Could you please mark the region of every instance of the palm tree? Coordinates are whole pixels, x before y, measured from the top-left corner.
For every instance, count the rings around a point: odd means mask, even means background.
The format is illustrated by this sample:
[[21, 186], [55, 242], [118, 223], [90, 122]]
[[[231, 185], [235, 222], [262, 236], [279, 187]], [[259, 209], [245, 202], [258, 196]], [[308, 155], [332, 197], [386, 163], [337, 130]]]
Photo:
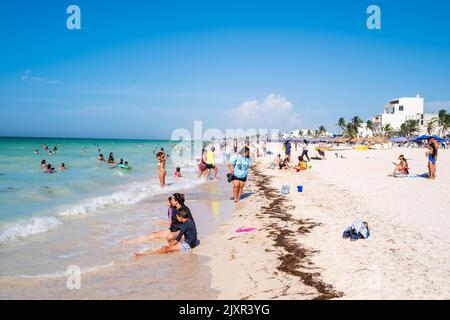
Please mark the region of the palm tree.
[[318, 129], [318, 133], [320, 137], [321, 136], [325, 133], [326, 133], [327, 130], [326, 129], [324, 126], [325, 125], [321, 125]]
[[409, 137], [417, 133], [420, 129], [419, 120], [408, 120], [402, 124], [400, 128], [400, 133], [402, 136], [406, 136]]
[[392, 135], [394, 131], [391, 125], [390, 124], [386, 124], [383, 129], [386, 136], [386, 137], [390, 138]]
[[374, 131], [374, 124], [372, 120], [368, 120], [366, 124], [367, 129], [372, 130], [370, 131]]
[[358, 134], [358, 130], [355, 125], [351, 122], [348, 122], [345, 129], [345, 134], [350, 138], [356, 137]]
[[339, 119], [337, 125], [340, 131], [340, 133], [345, 130], [346, 126], [346, 122], [344, 118], [342, 117], [340, 118]]
[[433, 118], [428, 122], [427, 127], [427, 134], [429, 135], [433, 135], [434, 131], [435, 131], [437, 126], [439, 122], [439, 118]]
[[363, 122], [363, 120], [358, 116], [354, 116], [351, 121], [352, 123], [357, 129], [361, 127], [361, 125]]
[[450, 114], [447, 113], [443, 119], [441, 127], [441, 134], [444, 138], [446, 134], [449, 131], [450, 127]]

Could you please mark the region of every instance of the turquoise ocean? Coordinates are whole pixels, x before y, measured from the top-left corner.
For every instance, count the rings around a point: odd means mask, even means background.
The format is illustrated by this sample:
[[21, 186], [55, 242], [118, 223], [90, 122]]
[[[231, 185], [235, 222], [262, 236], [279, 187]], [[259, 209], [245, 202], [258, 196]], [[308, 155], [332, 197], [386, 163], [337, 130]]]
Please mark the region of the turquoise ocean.
[[[149, 243], [128, 248], [120, 245], [120, 240], [143, 235], [163, 228], [157, 222], [167, 219], [167, 197], [176, 192], [186, 193], [187, 204], [195, 216], [201, 238], [216, 227], [232, 212], [229, 188], [225, 178], [205, 183], [205, 179], [197, 179], [197, 160], [193, 151], [198, 147], [193, 143], [185, 143], [181, 148], [178, 142], [155, 140], [62, 139], [50, 138], [0, 138], [0, 298], [24, 297], [23, 292], [30, 293], [30, 298], [40, 297], [46, 292], [50, 298], [53, 287], [31, 290], [37, 286], [33, 281], [51, 279], [59, 279], [56, 287], [60, 287], [66, 276], [66, 271], [69, 265], [79, 266], [83, 274], [91, 274], [107, 268], [114, 278], [121, 265], [133, 265], [132, 253], [159, 247], [164, 243]], [[166, 165], [168, 187], [160, 188], [158, 176], [158, 164], [155, 155], [162, 147], [170, 157]], [[128, 161], [132, 169], [110, 168], [109, 164], [96, 160], [100, 152], [107, 159], [110, 152], [114, 153], [114, 159]], [[151, 266], [151, 270], [159, 275], [163, 283], [168, 264], [166, 260]], [[40, 163], [44, 159], [58, 171], [53, 174], [43, 173]], [[175, 167], [181, 167], [182, 178], [174, 178]], [[58, 170], [61, 163], [65, 163], [67, 169], [63, 171]], [[105, 281], [105, 286], [111, 286], [115, 281]], [[174, 260], [169, 260], [175, 269], [178, 263]], [[50, 152], [56, 146], [57, 150], [53, 156]], [[48, 145], [49, 150], [44, 150], [43, 145]], [[170, 293], [173, 284], [167, 286]], [[130, 281], [136, 281], [135, 277], [130, 277]], [[24, 285], [31, 287], [24, 291]]]

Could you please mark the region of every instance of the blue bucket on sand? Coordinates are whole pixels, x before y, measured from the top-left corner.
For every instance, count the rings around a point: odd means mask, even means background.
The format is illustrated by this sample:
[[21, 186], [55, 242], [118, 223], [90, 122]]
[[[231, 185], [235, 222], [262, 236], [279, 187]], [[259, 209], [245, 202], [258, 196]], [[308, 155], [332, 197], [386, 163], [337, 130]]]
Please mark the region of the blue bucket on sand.
[[298, 187], [297, 185], [298, 192], [303, 192], [303, 186], [299, 185]]

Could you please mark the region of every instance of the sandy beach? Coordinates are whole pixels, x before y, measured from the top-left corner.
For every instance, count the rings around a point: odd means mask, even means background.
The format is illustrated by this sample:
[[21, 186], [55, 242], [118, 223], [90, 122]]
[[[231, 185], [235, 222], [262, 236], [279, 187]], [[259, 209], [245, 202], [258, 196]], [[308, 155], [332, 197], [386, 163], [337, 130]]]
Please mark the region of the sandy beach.
[[[82, 290], [67, 290], [65, 273], [34, 277], [4, 277], [0, 279], [0, 299], [193, 299], [197, 300], [216, 299], [450, 299], [450, 237], [447, 231], [450, 226], [450, 201], [448, 196], [450, 176], [449, 150], [441, 150], [438, 161], [437, 180], [431, 181], [421, 177], [392, 178], [393, 163], [401, 153], [407, 158], [413, 175], [426, 173], [425, 149], [396, 148], [386, 150], [346, 151], [339, 152], [344, 158], [336, 158], [333, 152], [327, 152], [327, 160], [311, 160], [312, 169], [298, 173], [293, 170], [268, 169], [272, 157], [258, 158], [252, 170], [241, 202], [234, 206], [231, 197], [231, 186], [224, 177], [226, 170], [221, 166], [219, 180], [209, 182], [186, 193], [199, 226], [201, 245], [188, 254], [177, 253], [140, 259], [131, 258], [136, 247], [122, 247], [116, 243], [126, 234], [143, 234], [152, 223], [128, 225], [127, 220], [116, 219], [123, 232], [114, 237], [113, 253], [122, 257], [113, 263], [83, 273]], [[358, 219], [368, 222], [371, 233], [370, 239], [354, 241], [342, 239], [343, 230]], [[96, 218], [94, 225], [104, 225], [114, 212], [106, 207], [107, 215]], [[148, 202], [136, 204], [136, 209], [142, 207], [142, 216], [145, 222]], [[97, 255], [110, 254], [111, 248], [96, 247]], [[290, 185], [290, 193], [286, 195], [279, 194], [282, 185]], [[254, 227], [256, 231], [236, 233], [239, 227]], [[180, 263], [191, 277], [178, 276]], [[64, 228], [47, 237], [59, 237]], [[297, 192], [297, 185], [303, 185], [303, 192]], [[155, 248], [164, 242], [148, 244]], [[293, 151], [294, 160], [299, 152]]]
[[[450, 237], [447, 231], [450, 225], [450, 201], [448, 196], [450, 173], [449, 150], [440, 150], [436, 181], [430, 181], [424, 178], [395, 178], [391, 176], [393, 169], [392, 163], [401, 153], [407, 157], [413, 175], [427, 172], [425, 149], [394, 148], [388, 150], [346, 151], [340, 152], [346, 159], [335, 158], [334, 153], [328, 151], [327, 160], [312, 160], [312, 170], [299, 173], [289, 170], [267, 169], [270, 159], [261, 160], [253, 170], [246, 189], [246, 199], [236, 206], [235, 214], [227, 223], [220, 226], [219, 232], [209, 238], [196, 250], [196, 254], [208, 256], [211, 270], [211, 287], [218, 292], [218, 299], [448, 299], [450, 295]], [[370, 239], [353, 242], [341, 238], [344, 229], [358, 219], [368, 222], [371, 233]], [[238, 227], [257, 227], [257, 231], [246, 233], [234, 233]], [[286, 196], [279, 194], [282, 184], [290, 184], [290, 194]], [[303, 185], [304, 189], [302, 193], [297, 192], [296, 185]]]

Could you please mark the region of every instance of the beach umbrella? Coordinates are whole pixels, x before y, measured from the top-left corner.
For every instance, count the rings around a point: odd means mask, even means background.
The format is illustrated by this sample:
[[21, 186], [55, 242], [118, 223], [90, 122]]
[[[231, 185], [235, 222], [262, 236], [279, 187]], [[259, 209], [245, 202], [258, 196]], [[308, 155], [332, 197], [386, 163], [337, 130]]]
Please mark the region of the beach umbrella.
[[438, 142], [444, 142], [445, 140], [441, 138], [436, 135], [433, 136], [423, 135], [421, 136], [420, 136], [414, 139], [414, 141], [417, 141], [428, 140], [432, 138], [433, 138]]
[[393, 137], [395, 138], [391, 138], [390, 141], [396, 143], [402, 142], [406, 142], [409, 141], [407, 138], [403, 137]]

